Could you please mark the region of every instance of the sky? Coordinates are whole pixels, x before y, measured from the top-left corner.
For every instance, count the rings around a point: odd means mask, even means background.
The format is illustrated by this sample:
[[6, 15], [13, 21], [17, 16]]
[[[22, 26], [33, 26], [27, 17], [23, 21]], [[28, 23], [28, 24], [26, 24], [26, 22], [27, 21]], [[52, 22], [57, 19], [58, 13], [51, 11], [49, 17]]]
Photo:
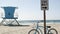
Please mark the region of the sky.
[[[43, 11], [41, 9], [41, 0], [0, 0], [0, 19], [3, 19], [1, 18], [3, 14], [4, 17], [4, 14], [5, 16], [4, 11], [1, 7], [8, 6], [12, 6], [17, 7], [19, 8], [15, 10], [15, 15], [14, 13], [15, 17], [17, 14], [18, 19], [21, 20], [43, 20]], [[49, 10], [46, 10], [46, 19], [49, 20], [60, 20], [60, 0], [49, 0], [48, 6], [49, 4]]]

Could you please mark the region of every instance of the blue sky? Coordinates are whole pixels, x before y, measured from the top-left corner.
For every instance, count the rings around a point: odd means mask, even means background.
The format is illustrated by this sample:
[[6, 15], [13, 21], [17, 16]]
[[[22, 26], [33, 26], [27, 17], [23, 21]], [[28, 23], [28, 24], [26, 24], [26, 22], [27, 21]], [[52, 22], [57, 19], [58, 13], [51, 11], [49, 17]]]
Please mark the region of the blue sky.
[[[43, 20], [43, 10], [42, 12], [41, 8], [40, 4], [41, 6], [40, 1], [41, 0], [0, 0], [0, 7], [7, 6], [14, 6], [19, 8], [17, 10], [16, 8], [15, 14], [19, 15], [18, 16], [18, 19], [21, 20]], [[49, 20], [60, 20], [60, 0], [49, 0], [49, 10], [46, 11], [46, 19]], [[1, 14], [2, 16], [2, 12], [4, 16], [4, 11], [1, 7], [0, 9], [0, 18], [2, 17]]]

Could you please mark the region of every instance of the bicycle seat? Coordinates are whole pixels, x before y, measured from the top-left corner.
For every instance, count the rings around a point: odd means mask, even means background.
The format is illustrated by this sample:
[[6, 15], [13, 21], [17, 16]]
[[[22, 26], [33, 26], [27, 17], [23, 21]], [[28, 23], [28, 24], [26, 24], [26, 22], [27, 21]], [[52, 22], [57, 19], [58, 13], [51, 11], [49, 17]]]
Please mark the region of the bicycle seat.
[[51, 28], [51, 26], [47, 26], [47, 28]]

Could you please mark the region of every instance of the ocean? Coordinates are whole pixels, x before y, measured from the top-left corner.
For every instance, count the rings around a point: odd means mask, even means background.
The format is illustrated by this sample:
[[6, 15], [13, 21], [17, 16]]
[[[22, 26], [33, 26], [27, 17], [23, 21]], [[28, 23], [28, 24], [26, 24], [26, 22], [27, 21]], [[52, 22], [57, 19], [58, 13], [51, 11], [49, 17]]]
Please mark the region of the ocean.
[[[36, 23], [40, 22], [38, 23], [43, 24], [44, 24], [44, 20], [18, 20], [18, 23], [21, 25], [28, 25]], [[46, 20], [46, 24], [58, 24], [59, 23], [60, 25], [60, 20]], [[11, 22], [9, 21], [7, 22], [3, 22], [6, 24], [11, 24]], [[17, 24], [15, 20], [12, 24], [15, 24], [13, 25]]]
[[[44, 20], [20, 20], [22, 21], [17, 21], [21, 24], [30, 24], [39, 22], [40, 23], [44, 23]], [[46, 20], [46, 23], [49, 24], [58, 24], [59, 23], [60, 25], [60, 20]]]

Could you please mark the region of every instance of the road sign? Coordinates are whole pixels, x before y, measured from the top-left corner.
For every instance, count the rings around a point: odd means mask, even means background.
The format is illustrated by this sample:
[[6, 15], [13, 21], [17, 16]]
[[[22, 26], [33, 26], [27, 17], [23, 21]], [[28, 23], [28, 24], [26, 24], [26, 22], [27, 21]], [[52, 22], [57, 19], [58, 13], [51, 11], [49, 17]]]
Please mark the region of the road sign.
[[48, 10], [48, 0], [41, 0], [41, 10]]

